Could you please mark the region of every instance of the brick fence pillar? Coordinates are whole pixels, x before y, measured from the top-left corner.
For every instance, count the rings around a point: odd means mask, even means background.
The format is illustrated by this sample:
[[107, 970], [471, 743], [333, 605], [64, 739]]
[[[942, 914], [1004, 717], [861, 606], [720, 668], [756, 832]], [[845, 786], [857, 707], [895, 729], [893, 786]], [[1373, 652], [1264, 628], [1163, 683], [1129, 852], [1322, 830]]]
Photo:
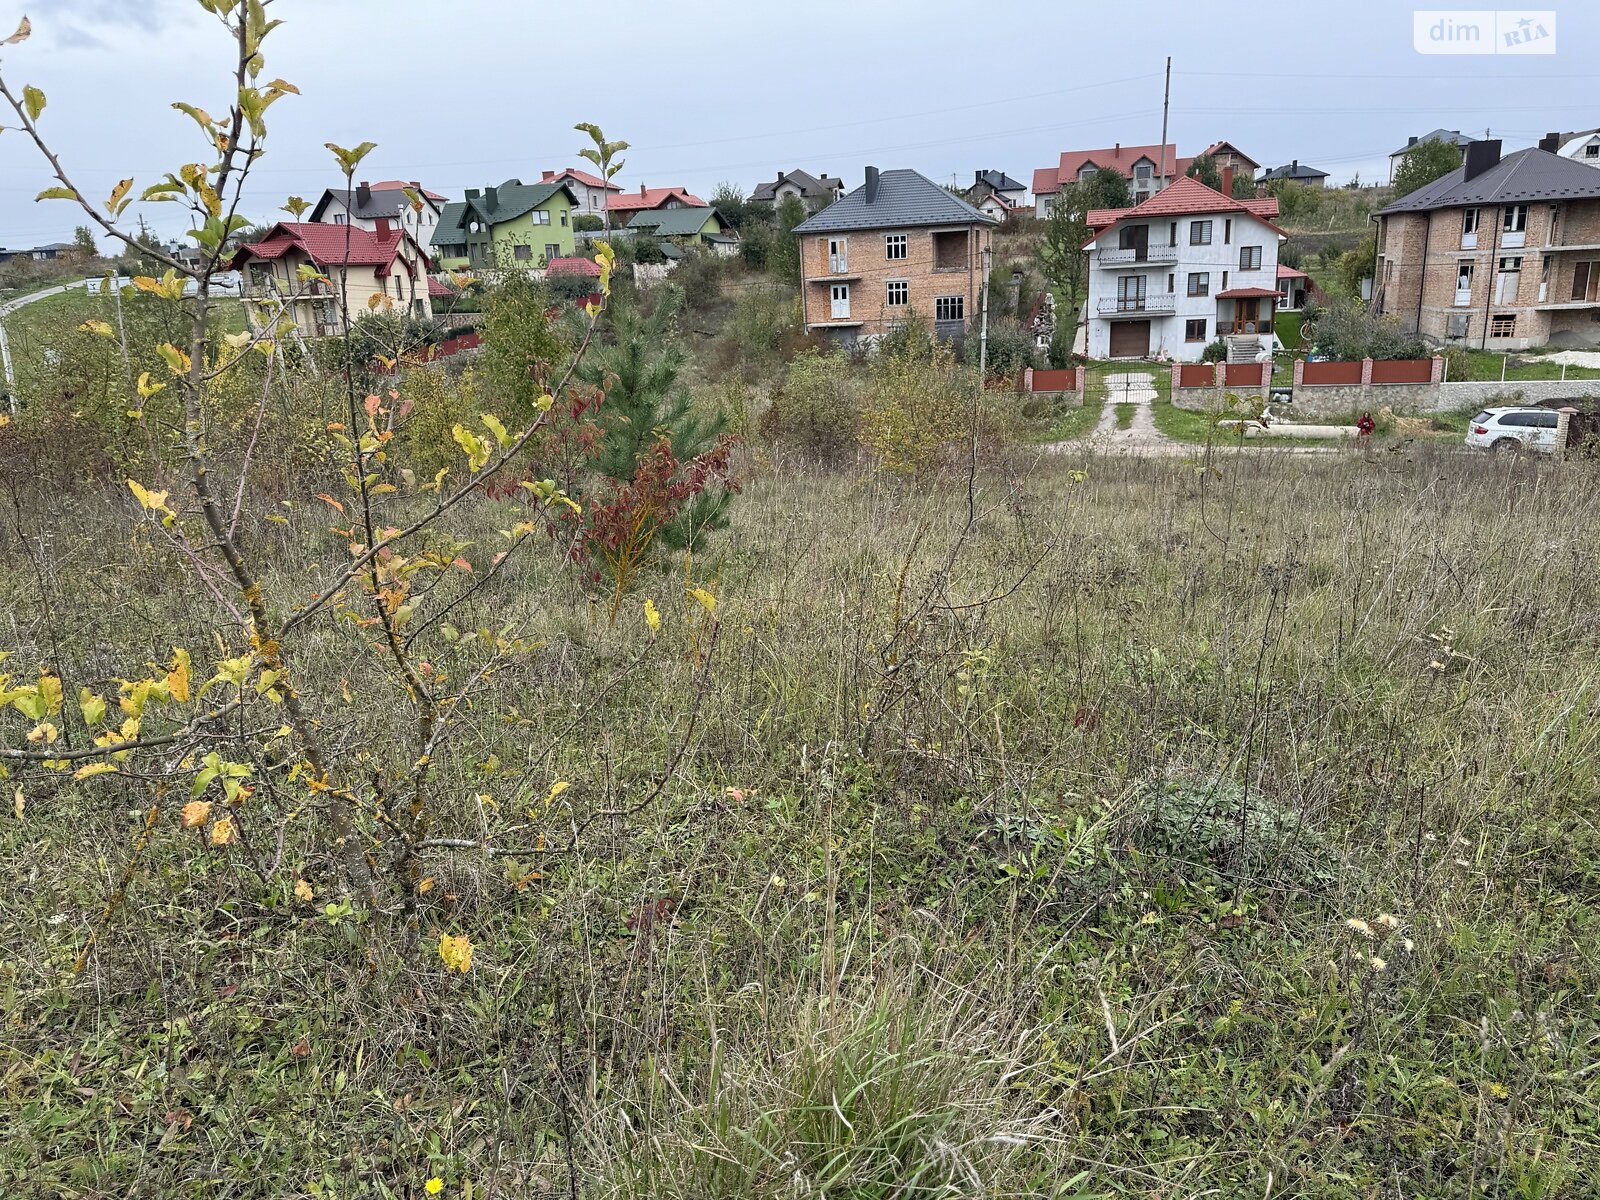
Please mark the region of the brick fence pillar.
[[1431, 358], [1431, 372], [1430, 383], [1437, 384], [1441, 383], [1443, 380], [1444, 361], [1442, 356], [1436, 355]]
[[1033, 382], [1034, 370], [1031, 366], [1025, 368], [1023, 372], [1023, 392], [1032, 394], [1033, 390]]
[[1564, 457], [1567, 451], [1571, 418], [1578, 410], [1571, 406], [1565, 406], [1558, 410], [1558, 423], [1556, 437], [1556, 452], [1558, 456]]
[[1362, 359], [1361, 383], [1364, 388], [1370, 386], [1372, 382], [1373, 366], [1373, 360], [1369, 357]]
[[1075, 387], [1081, 398], [1085, 391], [1086, 385], [1086, 368], [1081, 365], [1075, 368]]
[[1178, 392], [1181, 386], [1181, 370], [1182, 364], [1175, 360], [1170, 367], [1170, 373], [1171, 389], [1174, 396]]

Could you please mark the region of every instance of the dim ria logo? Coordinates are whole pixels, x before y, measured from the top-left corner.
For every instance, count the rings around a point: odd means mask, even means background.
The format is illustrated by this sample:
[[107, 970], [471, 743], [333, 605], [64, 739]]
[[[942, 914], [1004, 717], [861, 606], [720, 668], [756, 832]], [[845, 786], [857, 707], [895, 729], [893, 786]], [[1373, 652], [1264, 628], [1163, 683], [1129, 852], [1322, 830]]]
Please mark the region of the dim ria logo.
[[1420, 54], [1473, 55], [1555, 54], [1556, 50], [1556, 13], [1550, 10], [1415, 10], [1414, 15], [1414, 48]]

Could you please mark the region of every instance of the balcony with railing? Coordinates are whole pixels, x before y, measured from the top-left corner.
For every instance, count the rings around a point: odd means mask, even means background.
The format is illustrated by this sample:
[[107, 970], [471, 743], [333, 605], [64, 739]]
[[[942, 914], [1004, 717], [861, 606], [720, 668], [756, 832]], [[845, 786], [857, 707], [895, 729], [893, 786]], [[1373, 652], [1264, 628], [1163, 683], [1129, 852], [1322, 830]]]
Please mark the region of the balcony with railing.
[[1175, 311], [1176, 295], [1171, 293], [1155, 293], [1136, 296], [1125, 296], [1102, 298], [1098, 303], [1097, 309], [1100, 316], [1109, 318], [1134, 317], [1150, 314], [1169, 314]]
[[1102, 267], [1119, 267], [1140, 265], [1146, 263], [1172, 263], [1178, 260], [1178, 246], [1170, 244], [1153, 244], [1143, 248], [1109, 248], [1098, 250], [1096, 257], [1097, 264]]

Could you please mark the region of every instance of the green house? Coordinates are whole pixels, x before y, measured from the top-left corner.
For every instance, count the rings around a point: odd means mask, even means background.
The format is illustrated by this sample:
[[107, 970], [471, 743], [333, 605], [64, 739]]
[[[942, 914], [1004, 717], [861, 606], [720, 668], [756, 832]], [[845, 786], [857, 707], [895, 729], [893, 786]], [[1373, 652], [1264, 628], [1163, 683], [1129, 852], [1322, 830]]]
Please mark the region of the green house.
[[511, 179], [485, 189], [468, 189], [463, 200], [445, 205], [432, 240], [433, 256], [440, 267], [450, 270], [517, 267], [540, 268], [553, 258], [573, 255], [575, 247], [571, 218], [579, 200], [566, 183], [523, 184], [519, 179]]
[[710, 207], [682, 207], [641, 212], [627, 226], [628, 230], [685, 246], [702, 246], [725, 253], [731, 253], [738, 243], [737, 234], [715, 209]]

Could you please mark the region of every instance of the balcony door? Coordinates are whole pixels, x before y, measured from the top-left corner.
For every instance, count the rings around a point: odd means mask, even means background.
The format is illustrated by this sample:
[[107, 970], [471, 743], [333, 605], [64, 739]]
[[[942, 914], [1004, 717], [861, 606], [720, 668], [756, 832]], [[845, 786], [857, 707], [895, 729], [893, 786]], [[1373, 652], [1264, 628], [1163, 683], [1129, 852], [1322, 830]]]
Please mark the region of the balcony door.
[[831, 286], [831, 319], [837, 320], [848, 319], [850, 315], [850, 290], [848, 284], [836, 284]]
[[830, 238], [828, 242], [828, 261], [830, 273], [839, 274], [848, 272], [848, 238]]
[[1149, 225], [1123, 226], [1119, 234], [1119, 248], [1124, 251], [1133, 250], [1134, 261], [1143, 262], [1148, 260], [1149, 238]]
[[1142, 275], [1122, 277], [1118, 279], [1117, 307], [1118, 311], [1143, 311], [1145, 307], [1146, 289], [1146, 277]]

